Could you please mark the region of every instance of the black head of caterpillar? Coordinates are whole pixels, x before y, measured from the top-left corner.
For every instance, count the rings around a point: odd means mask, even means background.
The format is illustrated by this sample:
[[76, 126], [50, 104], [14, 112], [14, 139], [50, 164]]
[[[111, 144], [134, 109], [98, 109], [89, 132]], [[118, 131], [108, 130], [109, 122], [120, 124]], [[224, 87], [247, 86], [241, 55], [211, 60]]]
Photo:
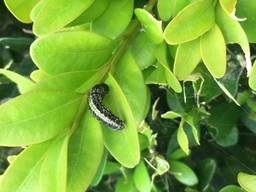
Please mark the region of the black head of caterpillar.
[[89, 97], [89, 108], [92, 112], [95, 117], [105, 125], [115, 130], [118, 130], [124, 128], [125, 124], [124, 121], [115, 116], [115, 115], [102, 104], [103, 99], [107, 94], [109, 90], [108, 86], [106, 84], [102, 83], [95, 86], [94, 86], [90, 92]]

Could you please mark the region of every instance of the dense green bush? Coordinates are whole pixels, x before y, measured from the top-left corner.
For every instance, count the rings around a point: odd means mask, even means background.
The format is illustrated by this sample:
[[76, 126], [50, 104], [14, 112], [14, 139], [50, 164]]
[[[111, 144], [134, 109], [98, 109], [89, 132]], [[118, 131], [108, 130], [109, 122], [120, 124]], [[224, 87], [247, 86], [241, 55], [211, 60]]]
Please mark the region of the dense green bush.
[[[256, 102], [253, 90], [256, 90], [256, 65], [252, 65], [256, 51], [256, 2], [252, 0], [98, 0], [73, 0], [68, 2], [64, 0], [4, 0], [6, 7], [22, 24], [14, 20], [2, 5], [0, 38], [1, 92], [0, 121], [1, 169], [4, 173], [1, 179], [0, 192], [67, 192], [99, 191], [134, 192], [164, 191], [207, 192], [256, 192], [256, 169], [255, 146], [256, 122]], [[90, 90], [97, 84], [105, 82], [109, 87], [109, 93], [102, 102], [117, 116], [126, 122], [123, 130], [113, 130], [96, 119], [88, 109], [88, 98]]]

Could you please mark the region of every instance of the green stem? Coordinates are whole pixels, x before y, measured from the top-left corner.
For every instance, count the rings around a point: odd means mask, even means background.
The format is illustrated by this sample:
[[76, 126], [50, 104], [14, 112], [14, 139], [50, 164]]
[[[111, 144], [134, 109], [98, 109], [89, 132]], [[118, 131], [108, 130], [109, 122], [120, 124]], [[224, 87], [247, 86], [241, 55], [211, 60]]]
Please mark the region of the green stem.
[[151, 11], [155, 5], [157, 1], [158, 0], [149, 0], [148, 4], [145, 6], [145, 8], [147, 11]]

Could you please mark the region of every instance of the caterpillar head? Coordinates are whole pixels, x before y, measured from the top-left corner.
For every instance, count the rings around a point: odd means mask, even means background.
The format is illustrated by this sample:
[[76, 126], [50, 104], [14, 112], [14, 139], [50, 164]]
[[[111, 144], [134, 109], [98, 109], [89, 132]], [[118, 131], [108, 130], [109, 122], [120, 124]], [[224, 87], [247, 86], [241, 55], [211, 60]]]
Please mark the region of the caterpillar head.
[[100, 83], [102, 84], [99, 84], [93, 87], [93, 90], [97, 92], [98, 95], [102, 97], [106, 95], [108, 93], [109, 89], [108, 85], [104, 83]]

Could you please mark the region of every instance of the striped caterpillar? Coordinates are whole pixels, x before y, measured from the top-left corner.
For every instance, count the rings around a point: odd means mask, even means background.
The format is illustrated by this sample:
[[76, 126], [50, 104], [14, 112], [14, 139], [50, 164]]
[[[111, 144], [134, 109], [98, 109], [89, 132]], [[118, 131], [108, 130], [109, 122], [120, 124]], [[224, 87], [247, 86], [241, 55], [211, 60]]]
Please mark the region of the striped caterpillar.
[[124, 121], [115, 116], [115, 115], [102, 104], [103, 99], [107, 94], [109, 90], [108, 86], [106, 84], [102, 83], [95, 86], [94, 86], [90, 92], [89, 97], [89, 108], [93, 115], [100, 121], [105, 125], [110, 128], [115, 130], [119, 130], [123, 128], [124, 128], [125, 124]]

